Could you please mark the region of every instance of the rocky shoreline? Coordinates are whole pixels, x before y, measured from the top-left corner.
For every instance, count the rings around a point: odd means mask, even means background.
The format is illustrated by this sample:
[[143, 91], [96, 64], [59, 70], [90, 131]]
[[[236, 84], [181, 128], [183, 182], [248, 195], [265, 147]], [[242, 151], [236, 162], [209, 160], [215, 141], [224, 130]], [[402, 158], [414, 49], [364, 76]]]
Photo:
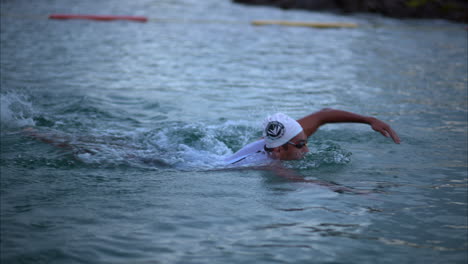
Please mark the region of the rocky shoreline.
[[266, 5], [278, 7], [284, 9], [301, 9], [319, 11], [328, 11], [347, 14], [354, 13], [375, 13], [390, 17], [399, 18], [413, 18], [436, 19], [444, 19], [464, 23], [468, 23], [468, 0], [375, 0], [231, 0], [236, 3], [255, 5]]

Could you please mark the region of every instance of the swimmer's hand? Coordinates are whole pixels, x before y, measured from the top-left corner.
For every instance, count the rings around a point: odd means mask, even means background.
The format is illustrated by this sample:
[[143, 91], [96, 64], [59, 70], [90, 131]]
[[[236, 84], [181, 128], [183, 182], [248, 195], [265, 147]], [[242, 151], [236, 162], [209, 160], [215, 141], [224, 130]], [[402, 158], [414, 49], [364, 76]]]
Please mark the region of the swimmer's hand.
[[399, 144], [401, 141], [398, 135], [397, 134], [389, 125], [382, 121], [378, 119], [373, 117], [369, 117], [369, 124], [371, 125], [372, 129], [378, 132], [380, 132], [383, 136], [387, 137], [391, 137], [396, 144]]

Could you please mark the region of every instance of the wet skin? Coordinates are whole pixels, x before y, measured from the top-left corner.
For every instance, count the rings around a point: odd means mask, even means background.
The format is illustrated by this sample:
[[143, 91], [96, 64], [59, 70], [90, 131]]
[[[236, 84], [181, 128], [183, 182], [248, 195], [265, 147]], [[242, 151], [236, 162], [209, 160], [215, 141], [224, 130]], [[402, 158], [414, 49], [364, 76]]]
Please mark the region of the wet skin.
[[[275, 159], [284, 160], [298, 160], [303, 158], [309, 151], [309, 149], [307, 145], [305, 145], [301, 148], [297, 148], [297, 147], [291, 144], [286, 144], [286, 148], [284, 145], [273, 149], [272, 153], [272, 157]], [[298, 144], [302, 142], [306, 142], [307, 144], [307, 137], [303, 130], [301, 133], [300, 133], [292, 139], [289, 141], [294, 144]]]

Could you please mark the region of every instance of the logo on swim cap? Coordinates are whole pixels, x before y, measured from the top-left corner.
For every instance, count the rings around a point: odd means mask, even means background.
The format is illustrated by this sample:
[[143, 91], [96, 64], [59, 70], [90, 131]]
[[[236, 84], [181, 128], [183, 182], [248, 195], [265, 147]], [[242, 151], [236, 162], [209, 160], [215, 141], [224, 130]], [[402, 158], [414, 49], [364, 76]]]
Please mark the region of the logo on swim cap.
[[285, 129], [283, 124], [277, 121], [273, 121], [267, 124], [266, 129], [265, 128], [266, 135], [269, 139], [274, 140], [281, 138], [284, 134], [285, 133]]

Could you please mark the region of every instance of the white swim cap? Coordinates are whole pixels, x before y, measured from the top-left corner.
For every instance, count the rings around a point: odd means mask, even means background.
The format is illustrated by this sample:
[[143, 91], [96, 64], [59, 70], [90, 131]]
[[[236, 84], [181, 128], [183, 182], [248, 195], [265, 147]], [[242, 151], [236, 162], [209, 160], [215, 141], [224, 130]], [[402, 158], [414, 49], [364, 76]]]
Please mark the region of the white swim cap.
[[285, 144], [300, 133], [303, 129], [297, 121], [282, 113], [276, 113], [276, 114], [269, 116], [264, 120], [263, 127], [264, 127], [263, 134], [266, 144], [266, 148], [274, 148]]

